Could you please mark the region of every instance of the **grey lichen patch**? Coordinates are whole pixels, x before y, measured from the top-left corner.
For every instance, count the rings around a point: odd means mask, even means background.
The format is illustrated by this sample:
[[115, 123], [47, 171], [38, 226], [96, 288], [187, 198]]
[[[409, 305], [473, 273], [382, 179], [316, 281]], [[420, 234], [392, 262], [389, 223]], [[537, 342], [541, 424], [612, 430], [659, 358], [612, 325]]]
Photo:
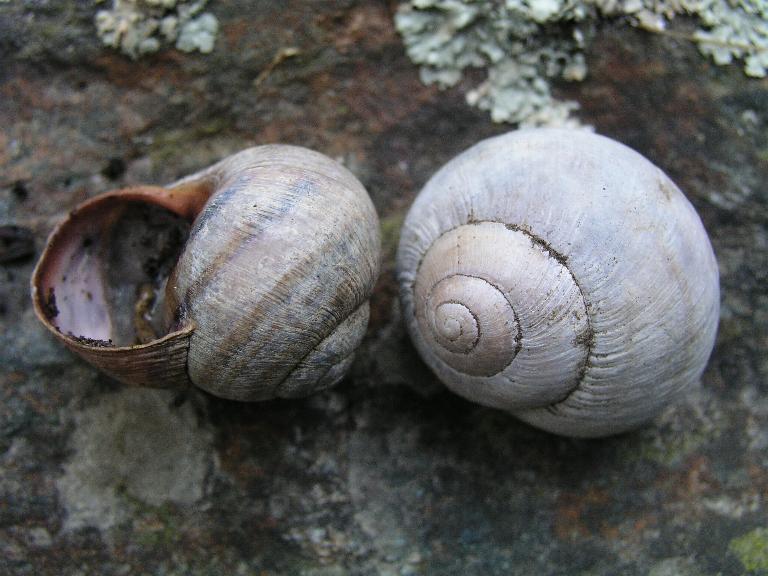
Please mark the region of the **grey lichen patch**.
[[397, 28], [403, 37], [410, 58], [421, 67], [421, 77], [424, 82], [444, 87], [457, 85], [467, 68], [484, 68], [487, 72], [486, 80], [466, 94], [468, 104], [490, 111], [493, 121], [517, 123], [523, 125], [579, 125], [570, 115], [578, 108], [577, 102], [556, 100], [551, 93], [550, 81], [557, 78], [573, 81], [583, 80], [587, 73], [583, 51], [594, 30], [596, 21], [602, 18], [620, 17], [637, 27], [654, 32], [667, 33], [668, 23], [678, 15], [694, 16], [702, 26], [692, 35], [681, 35], [697, 43], [703, 54], [711, 55], [717, 64], [729, 63], [735, 58], [743, 58], [746, 74], [756, 77], [764, 77], [768, 68], [768, 4], [762, 0], [511, 0], [502, 3], [492, 0], [410, 0], [401, 4], [395, 18]]
[[[759, 78], [765, 77], [768, 72], [768, 4], [763, 0], [695, 0], [683, 1], [678, 1], [684, 12], [698, 17], [704, 26], [695, 32], [694, 39], [698, 44], [701, 52], [710, 56], [719, 64], [729, 64], [735, 59], [742, 59], [744, 63], [744, 70], [747, 75]], [[669, 4], [678, 4], [669, 0]]]
[[210, 53], [213, 49], [218, 28], [218, 21], [211, 13], [205, 13], [183, 25], [176, 43], [176, 47], [181, 51], [188, 52], [199, 51], [203, 53]]
[[126, 517], [130, 502], [138, 500], [153, 507], [168, 503], [189, 505], [199, 501], [205, 494], [206, 481], [214, 464], [212, 432], [200, 423], [190, 402], [173, 408], [173, 392], [156, 390], [124, 389], [119, 392], [105, 395], [96, 403], [78, 413], [75, 419], [76, 427], [71, 438], [72, 457], [64, 466], [64, 475], [57, 480], [57, 486], [66, 514], [65, 529], [93, 526], [104, 529], [119, 523]]
[[177, 49], [187, 52], [199, 51], [203, 53], [210, 53], [213, 49], [218, 31], [218, 20], [210, 13], [202, 13], [208, 0], [112, 0], [111, 8], [99, 10], [95, 17], [97, 32], [105, 45], [112, 47], [133, 58], [157, 51], [164, 45], [175, 44]]
[[572, 24], [585, 18], [585, 6], [577, 3], [545, 0], [530, 3], [513, 1], [502, 3], [493, 1], [419, 0], [402, 3], [396, 15], [396, 26], [404, 39], [410, 59], [421, 65], [421, 77], [424, 82], [444, 87], [458, 84], [466, 68], [487, 68], [487, 79], [466, 95], [470, 104], [489, 111], [494, 121], [520, 123], [524, 125], [562, 125], [575, 124], [569, 115], [578, 105], [574, 102], [556, 101], [551, 94], [549, 79], [559, 77], [581, 80], [586, 72], [583, 57], [578, 53], [584, 42], [584, 33], [572, 25], [544, 35], [544, 27], [549, 23], [562, 22]]

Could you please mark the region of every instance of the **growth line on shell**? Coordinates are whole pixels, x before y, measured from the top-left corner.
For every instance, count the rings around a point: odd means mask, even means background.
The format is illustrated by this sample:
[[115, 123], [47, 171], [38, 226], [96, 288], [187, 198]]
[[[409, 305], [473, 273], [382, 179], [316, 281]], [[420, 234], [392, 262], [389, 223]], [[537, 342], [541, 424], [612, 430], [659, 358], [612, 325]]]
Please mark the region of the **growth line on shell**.
[[[285, 382], [289, 380], [300, 366], [304, 363], [305, 359], [321, 345], [326, 340], [333, 334], [336, 328], [360, 310], [369, 301], [365, 300], [355, 308], [347, 315], [336, 323], [323, 337], [300, 358], [294, 364], [289, 370], [285, 377], [278, 382], [272, 390], [275, 395]], [[317, 380], [321, 380], [335, 365], [330, 365], [318, 376]], [[353, 350], [346, 356], [339, 361], [339, 363], [356, 352]]]
[[568, 258], [556, 250], [546, 241], [528, 230], [516, 224], [504, 224], [508, 230], [519, 232], [525, 235], [534, 243], [546, 251], [548, 255], [560, 263], [571, 277], [581, 296], [584, 305], [587, 327], [585, 331], [574, 340], [575, 345], [583, 344], [586, 349], [584, 360], [579, 369], [576, 383], [568, 393], [561, 399], [548, 405], [544, 408], [551, 413], [557, 413], [559, 405], [567, 401], [581, 386], [591, 364], [592, 350], [594, 346], [595, 333], [592, 324], [592, 318], [590, 312], [591, 307], [578, 280], [568, 265]]
[[585, 377], [590, 364], [595, 334], [592, 324], [592, 318], [590, 312], [591, 307], [578, 280], [568, 265], [568, 258], [556, 250], [546, 241], [530, 231], [516, 224], [504, 224], [508, 230], [519, 232], [525, 235], [534, 243], [546, 251], [548, 255], [560, 263], [571, 277], [581, 296], [584, 306], [587, 325], [586, 330], [575, 339], [575, 345], [583, 344], [587, 350], [582, 365], [580, 366], [576, 383], [570, 391], [561, 399], [548, 405], [546, 409], [551, 412], [556, 412], [558, 405], [568, 400], [580, 387]]

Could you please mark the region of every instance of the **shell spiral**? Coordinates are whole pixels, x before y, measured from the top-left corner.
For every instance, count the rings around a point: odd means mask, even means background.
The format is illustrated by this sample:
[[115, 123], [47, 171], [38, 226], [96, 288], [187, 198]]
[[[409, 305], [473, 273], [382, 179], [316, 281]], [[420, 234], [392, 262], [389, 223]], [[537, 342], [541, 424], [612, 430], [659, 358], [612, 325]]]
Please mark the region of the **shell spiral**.
[[[197, 386], [221, 397], [246, 401], [306, 395], [339, 382], [348, 369], [368, 323], [370, 296], [379, 271], [380, 249], [378, 218], [367, 192], [353, 174], [332, 159], [303, 147], [268, 145], [243, 150], [206, 169], [166, 187], [143, 186], [104, 193], [81, 204], [54, 230], [32, 277], [32, 297], [38, 317], [49, 330], [69, 348], [110, 375], [127, 384], [155, 387]], [[152, 251], [161, 235], [179, 239]], [[140, 253], [144, 244], [152, 250], [144, 262]]]
[[169, 310], [175, 311], [179, 324], [194, 323], [197, 327], [191, 337], [188, 370], [191, 382], [217, 395], [242, 400], [303, 396], [336, 383], [348, 370], [368, 324], [370, 294], [378, 274], [380, 252], [377, 214], [363, 186], [345, 167], [319, 153], [303, 148], [284, 145], [269, 145], [246, 150], [190, 178], [194, 181], [208, 181], [219, 191], [209, 200], [193, 224], [188, 243], [170, 277], [166, 291]]
[[403, 227], [397, 261], [403, 311], [410, 335], [422, 357], [443, 382], [458, 394], [484, 405], [506, 409], [527, 422], [552, 432], [574, 436], [602, 436], [628, 430], [650, 419], [674, 397], [699, 379], [713, 347], [719, 312], [719, 278], [714, 254], [700, 219], [682, 193], [663, 172], [633, 150], [607, 138], [581, 131], [542, 129], [513, 132], [481, 142], [449, 162], [430, 179], [413, 204]]

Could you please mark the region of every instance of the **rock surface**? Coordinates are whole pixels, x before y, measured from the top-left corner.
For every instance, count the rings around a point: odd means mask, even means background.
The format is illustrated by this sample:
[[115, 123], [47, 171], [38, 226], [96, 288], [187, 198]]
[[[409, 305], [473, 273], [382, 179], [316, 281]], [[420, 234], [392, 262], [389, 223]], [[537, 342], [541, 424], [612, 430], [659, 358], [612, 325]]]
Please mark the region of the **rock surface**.
[[587, 54], [591, 75], [584, 83], [559, 87], [559, 96], [582, 102], [581, 120], [638, 150], [666, 171], [694, 202], [713, 241], [721, 272], [723, 306], [718, 342], [700, 387], [640, 431], [599, 441], [566, 440], [532, 429], [506, 414], [470, 404], [441, 387], [416, 356], [401, 326], [392, 267], [400, 222], [418, 189], [441, 164], [481, 138], [506, 130], [464, 104], [465, 85], [443, 92], [422, 85], [392, 25], [393, 5], [377, 1], [210, 2], [207, 8], [220, 21], [219, 35], [211, 54], [185, 54], [169, 48], [135, 62], [102, 46], [93, 26], [94, 3], [14, 0], [0, 4], [0, 223], [32, 230], [37, 255], [53, 225], [78, 202], [104, 190], [131, 184], [169, 182], [249, 145], [278, 141], [309, 146], [341, 160], [365, 183], [382, 218], [385, 264], [372, 304], [372, 325], [349, 379], [333, 390], [304, 400], [241, 404], [194, 393], [179, 395], [122, 388], [85, 365], [54, 343], [34, 319], [27, 291], [33, 257], [0, 263], [0, 573], [45, 575], [194, 574], [292, 575], [389, 574], [735, 575], [768, 573], [768, 262], [768, 80], [747, 80], [738, 68], [713, 67], [685, 42], [606, 25]]

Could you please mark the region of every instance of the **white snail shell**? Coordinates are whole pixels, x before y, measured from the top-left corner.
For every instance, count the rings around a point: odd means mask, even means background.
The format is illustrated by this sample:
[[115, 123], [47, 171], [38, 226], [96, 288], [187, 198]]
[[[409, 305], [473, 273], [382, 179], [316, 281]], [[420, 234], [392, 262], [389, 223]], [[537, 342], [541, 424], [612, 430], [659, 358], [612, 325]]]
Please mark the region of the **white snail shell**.
[[445, 165], [430, 179], [413, 204], [402, 230], [397, 263], [403, 311], [409, 332], [423, 359], [449, 388], [475, 402], [508, 410], [528, 423], [559, 434], [587, 437], [608, 435], [631, 429], [653, 417], [678, 394], [699, 379], [714, 344], [719, 314], [719, 285], [717, 264], [707, 235], [697, 213], [674, 183], [651, 162], [622, 144], [585, 131], [540, 129], [514, 132], [480, 142]]
[[[46, 327], [69, 348], [115, 378], [129, 384], [159, 387], [195, 385], [219, 396], [239, 400], [255, 400], [306, 395], [342, 379], [365, 332], [369, 314], [369, 298], [378, 273], [380, 256], [378, 218], [364, 187], [348, 170], [324, 155], [296, 146], [270, 145], [248, 149], [165, 188], [144, 186], [105, 193], [82, 204], [53, 232], [32, 278], [32, 295], [37, 315]], [[128, 229], [123, 223], [136, 205], [157, 205], [191, 222], [191, 231], [163, 289], [161, 314], [164, 319], [161, 333], [146, 343], [138, 340], [138, 329], [131, 325], [132, 309], [119, 309], [133, 287], [112, 286], [135, 273], [130, 250], [121, 252], [122, 264], [115, 261], [116, 245]]]

